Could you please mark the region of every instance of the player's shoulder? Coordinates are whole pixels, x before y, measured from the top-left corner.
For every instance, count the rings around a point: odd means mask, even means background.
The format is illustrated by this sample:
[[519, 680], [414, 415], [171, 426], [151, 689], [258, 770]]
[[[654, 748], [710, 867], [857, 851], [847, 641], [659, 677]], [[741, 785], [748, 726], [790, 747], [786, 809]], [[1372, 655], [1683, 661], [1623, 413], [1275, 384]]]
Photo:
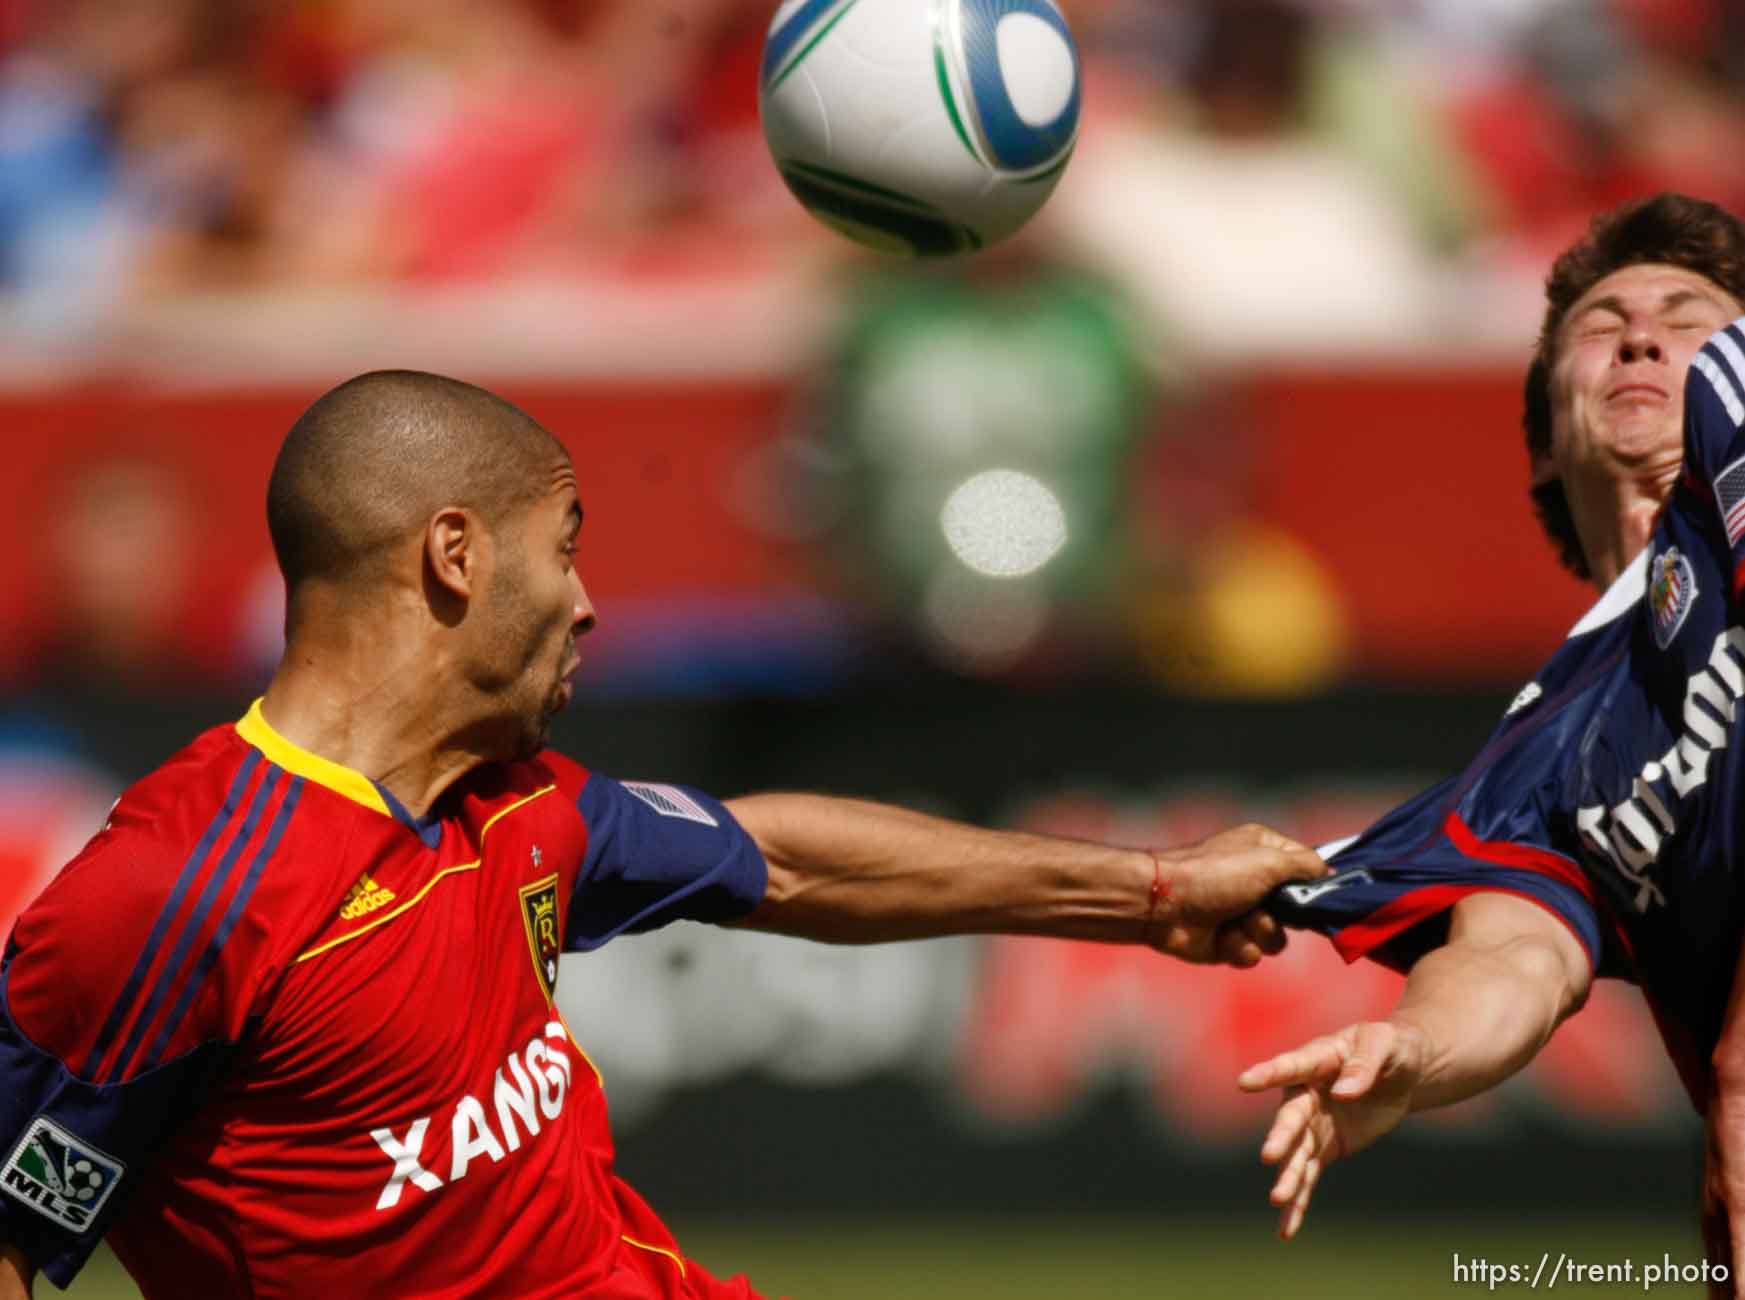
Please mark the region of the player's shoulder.
[[233, 726], [212, 727], [123, 791], [80, 852], [64, 866], [43, 897], [70, 894], [79, 902], [114, 909], [163, 897], [173, 888], [178, 873], [250, 765], [250, 748], [237, 737]]
[[1510, 700], [1485, 751], [1493, 756], [1504, 742], [1514, 747], [1541, 733], [1548, 733], [1538, 743], [1561, 754], [1572, 720], [1592, 712], [1615, 676], [1631, 671], [1626, 655], [1634, 629], [1633, 615], [1648, 593], [1649, 549], [1644, 549], [1570, 629], [1562, 643]]
[[467, 774], [449, 805], [460, 809], [460, 820], [478, 825], [490, 824], [509, 811], [526, 808], [537, 817], [567, 824], [579, 817], [583, 791], [589, 786], [592, 774], [579, 763], [554, 750], [546, 749], [526, 758], [485, 764]]
[[1711, 458], [1730, 450], [1745, 419], [1745, 316], [1715, 331], [1694, 356], [1685, 381], [1685, 396], [1687, 455], [1698, 467], [1712, 474], [1721, 468]]
[[[138, 1043], [118, 1030], [142, 1005], [152, 1014], [167, 1014], [173, 1030], [209, 968], [235, 923], [230, 914], [245, 904], [233, 858], [254, 801], [241, 798], [261, 760], [228, 725], [204, 733], [122, 794], [102, 826], [15, 923], [7, 950], [6, 1009], [25, 1033], [91, 1078], [106, 1049]], [[155, 1040], [128, 1058], [150, 1059]], [[165, 1047], [177, 1046], [173, 1033], [165, 1030]]]
[[525, 780], [555, 786], [573, 802], [587, 785], [592, 775], [591, 770], [579, 762], [554, 749], [546, 748], [524, 763], [515, 766], [525, 769]]

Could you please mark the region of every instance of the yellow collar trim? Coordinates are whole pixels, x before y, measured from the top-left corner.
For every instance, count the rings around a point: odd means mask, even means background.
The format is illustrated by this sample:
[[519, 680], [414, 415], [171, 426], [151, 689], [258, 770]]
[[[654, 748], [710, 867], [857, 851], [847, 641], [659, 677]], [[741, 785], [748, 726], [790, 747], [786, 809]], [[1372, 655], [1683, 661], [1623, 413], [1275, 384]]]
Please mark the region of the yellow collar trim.
[[362, 773], [301, 748], [278, 733], [264, 718], [260, 699], [255, 699], [243, 719], [236, 724], [238, 735], [262, 752], [269, 761], [294, 774], [305, 778], [386, 816], [394, 815], [373, 782]]

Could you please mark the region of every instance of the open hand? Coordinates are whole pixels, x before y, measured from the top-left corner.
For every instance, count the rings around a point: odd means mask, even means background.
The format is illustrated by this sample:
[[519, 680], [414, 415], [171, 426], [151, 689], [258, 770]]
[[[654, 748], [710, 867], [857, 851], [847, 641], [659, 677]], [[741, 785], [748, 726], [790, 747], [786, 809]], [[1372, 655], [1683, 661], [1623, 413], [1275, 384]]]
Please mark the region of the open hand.
[[1260, 1151], [1263, 1163], [1282, 1166], [1269, 1197], [1281, 1209], [1280, 1235], [1288, 1239], [1299, 1230], [1320, 1174], [1331, 1161], [1356, 1153], [1393, 1128], [1410, 1111], [1412, 1095], [1427, 1066], [1427, 1045], [1421, 1033], [1400, 1021], [1357, 1023], [1250, 1067], [1238, 1078], [1239, 1087], [1254, 1093], [1281, 1086], [1286, 1091]]

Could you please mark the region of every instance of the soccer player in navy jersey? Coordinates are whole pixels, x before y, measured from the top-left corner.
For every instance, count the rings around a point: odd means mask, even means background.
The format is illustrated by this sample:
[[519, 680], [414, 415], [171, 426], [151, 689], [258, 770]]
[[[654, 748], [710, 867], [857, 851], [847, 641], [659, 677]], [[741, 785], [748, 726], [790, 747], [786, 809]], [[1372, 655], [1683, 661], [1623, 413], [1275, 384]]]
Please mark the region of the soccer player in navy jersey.
[[[1542, 671], [1518, 695], [1490, 742], [1464, 773], [1404, 804], [1332, 856], [1334, 875], [1282, 891], [1273, 906], [1286, 921], [1326, 932], [1349, 960], [1365, 955], [1410, 972], [1402, 998], [1388, 1019], [1353, 1025], [1250, 1068], [1241, 1085], [1287, 1091], [1261, 1150], [1282, 1168], [1272, 1192], [1286, 1237], [1297, 1231], [1324, 1165], [1375, 1141], [1410, 1111], [1454, 1102], [1493, 1086], [1528, 1062], [1562, 1020], [1580, 1007], [1595, 975], [1620, 975], [1641, 984], [1690, 1096], [1709, 1127], [1711, 1163], [1705, 1191], [1715, 1222], [1745, 1206], [1745, 1027], [1735, 997], [1745, 916], [1745, 788], [1737, 757], [1745, 737], [1745, 636], [1739, 612], [1745, 545], [1745, 277], [1745, 227], [1714, 205], [1667, 194], [1611, 213], [1553, 267], [1542, 339], [1528, 377], [1526, 427], [1540, 515], [1568, 565], [1605, 593]], [[1710, 1237], [1719, 1262], [1745, 1258], [1740, 1240]]]
[[268, 486], [268, 523], [288, 588], [287, 652], [269, 687], [241, 721], [210, 730], [122, 796], [104, 827], [15, 924], [0, 967], [0, 1299], [27, 1296], [36, 1271], [65, 1286], [105, 1234], [147, 1296], [748, 1297], [748, 1281], [710, 1278], [615, 1172], [601, 1079], [552, 1002], [559, 955], [685, 918], [850, 943], [999, 930], [1146, 944], [1182, 959], [1251, 965], [1284, 942], [1275, 921], [1250, 909], [1278, 883], [1325, 872], [1314, 853], [1256, 826], [1159, 853], [978, 829], [870, 802], [767, 793], [723, 802], [692, 789], [607, 778], [545, 747], [593, 616], [576, 564], [579, 478], [559, 443], [525, 414], [483, 390], [434, 375], [377, 371], [321, 397], [288, 433]]

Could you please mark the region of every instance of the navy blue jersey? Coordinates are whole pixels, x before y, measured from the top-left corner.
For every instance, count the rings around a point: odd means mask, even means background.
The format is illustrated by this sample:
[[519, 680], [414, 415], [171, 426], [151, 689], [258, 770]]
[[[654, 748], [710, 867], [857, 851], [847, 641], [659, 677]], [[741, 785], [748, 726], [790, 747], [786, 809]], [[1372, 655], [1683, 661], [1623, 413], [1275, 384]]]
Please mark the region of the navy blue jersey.
[[1546, 908], [1577, 936], [1599, 975], [1630, 978], [1642, 986], [1694, 1103], [1706, 1106], [1709, 1056], [1719, 1036], [1739, 954], [1745, 910], [1740, 697], [1745, 694], [1745, 635], [1737, 607], [1745, 534], [1745, 319], [1713, 335], [1692, 363], [1685, 389], [1685, 468], [1646, 550], [1577, 624], [1557, 653], [1518, 695], [1483, 750], [1462, 774], [1415, 797], [1330, 854], [1335, 873], [1319, 882], [1284, 886], [1269, 904], [1284, 923], [1328, 934], [1347, 961], [1366, 955], [1402, 970], [1445, 938], [1449, 907], [1477, 891], [1508, 891]]

